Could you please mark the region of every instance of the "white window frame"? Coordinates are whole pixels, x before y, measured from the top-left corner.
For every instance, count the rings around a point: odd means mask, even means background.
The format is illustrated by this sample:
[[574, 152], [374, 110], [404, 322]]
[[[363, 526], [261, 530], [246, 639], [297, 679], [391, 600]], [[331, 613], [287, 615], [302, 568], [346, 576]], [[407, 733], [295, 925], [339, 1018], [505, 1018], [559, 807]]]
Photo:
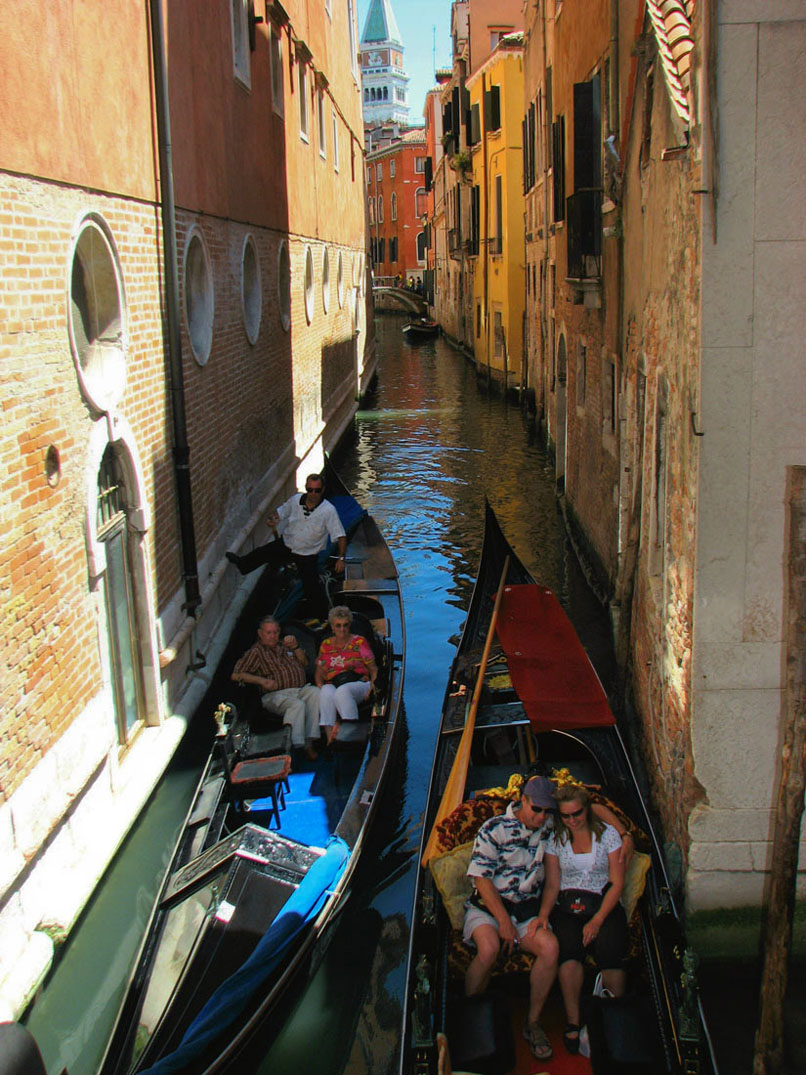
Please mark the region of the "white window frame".
[[378, 199], [378, 223], [384, 223], [383, 206], [383, 196], [379, 194]]
[[350, 50], [351, 72], [355, 81], [358, 82], [358, 69], [357, 62], [358, 52], [356, 42], [355, 17], [354, 0], [347, 0], [346, 8], [348, 24], [348, 33]]
[[396, 162], [394, 159], [390, 159], [389, 164], [389, 170], [390, 178], [394, 178], [396, 175]]
[[325, 115], [325, 97], [323, 89], [319, 89], [317, 93], [317, 106], [318, 126], [319, 148], [319, 154], [322, 159], [326, 161], [326, 138]]
[[376, 179], [380, 182], [383, 178], [383, 173], [382, 162], [378, 162], [376, 165]]
[[281, 32], [273, 24], [270, 28], [270, 61], [271, 75], [272, 107], [275, 114], [284, 118], [284, 83], [283, 60], [283, 45]]
[[332, 127], [333, 149], [333, 156], [334, 170], [337, 174], [340, 170], [339, 143], [338, 115], [334, 107], [332, 111]]
[[414, 165], [415, 165], [414, 169], [415, 173], [425, 173], [425, 157], [415, 157]]
[[396, 192], [392, 192], [390, 200], [390, 206], [391, 220], [396, 222], [397, 218], [397, 196]]
[[304, 142], [309, 143], [309, 121], [308, 98], [308, 71], [307, 64], [298, 59], [298, 86], [299, 100], [298, 104], [300, 137]]
[[251, 63], [249, 37], [248, 6], [248, 0], [231, 0], [230, 6], [233, 56], [233, 69], [235, 80], [247, 90], [251, 90]]

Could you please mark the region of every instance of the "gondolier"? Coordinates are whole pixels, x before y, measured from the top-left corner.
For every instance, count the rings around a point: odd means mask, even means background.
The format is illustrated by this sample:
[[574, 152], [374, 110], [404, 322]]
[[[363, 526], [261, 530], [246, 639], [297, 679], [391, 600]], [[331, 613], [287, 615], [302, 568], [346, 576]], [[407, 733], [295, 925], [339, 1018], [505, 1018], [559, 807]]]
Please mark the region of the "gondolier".
[[323, 595], [318, 570], [318, 555], [330, 540], [338, 543], [336, 570], [339, 574], [344, 573], [346, 545], [346, 536], [335, 506], [324, 498], [325, 480], [323, 475], [318, 473], [307, 476], [304, 494], [294, 494], [266, 520], [278, 538], [242, 556], [228, 551], [226, 557], [244, 575], [268, 564], [275, 570], [288, 561], [295, 563], [299, 571], [305, 597], [310, 606], [309, 611], [319, 614], [323, 611]]

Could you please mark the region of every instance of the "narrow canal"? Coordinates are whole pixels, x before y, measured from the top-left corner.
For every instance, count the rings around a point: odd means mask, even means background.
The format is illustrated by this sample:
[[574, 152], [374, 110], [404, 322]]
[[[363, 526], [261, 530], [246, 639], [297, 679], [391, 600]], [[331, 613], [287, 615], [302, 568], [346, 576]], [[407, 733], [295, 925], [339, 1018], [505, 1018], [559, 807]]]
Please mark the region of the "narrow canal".
[[[599, 605], [588, 592], [566, 540], [555, 497], [552, 465], [531, 436], [518, 408], [480, 390], [472, 367], [440, 339], [411, 345], [402, 337], [400, 318], [385, 316], [377, 320], [379, 363], [378, 386], [356, 419], [354, 435], [335, 460], [343, 478], [378, 521], [396, 557], [403, 584], [408, 645], [405, 690], [405, 743], [369, 848], [361, 861], [353, 892], [325, 958], [257, 1071], [282, 1075], [314, 1070], [319, 1075], [383, 1075], [396, 1069], [407, 941], [418, 843], [441, 702], [454, 644], [471, 592], [480, 549], [485, 496], [490, 500], [515, 548], [538, 580], [559, 593], [606, 683], [609, 675], [608, 625]], [[209, 742], [210, 727], [191, 733], [69, 942], [27, 1020], [54, 1075], [66, 1065], [69, 1075], [93, 1075], [162, 871]], [[244, 647], [252, 638], [254, 623], [244, 624]]]

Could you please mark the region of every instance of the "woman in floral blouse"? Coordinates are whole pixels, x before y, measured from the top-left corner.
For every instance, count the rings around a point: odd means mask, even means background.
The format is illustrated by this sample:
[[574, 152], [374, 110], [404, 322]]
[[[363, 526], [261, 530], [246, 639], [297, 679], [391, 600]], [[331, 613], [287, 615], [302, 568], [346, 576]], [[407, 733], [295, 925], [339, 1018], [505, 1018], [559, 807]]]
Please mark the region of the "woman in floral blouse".
[[316, 663], [315, 682], [320, 688], [320, 727], [329, 730], [329, 740], [335, 736], [337, 716], [344, 720], [358, 720], [358, 704], [368, 698], [373, 689], [378, 670], [373, 654], [368, 642], [362, 636], [351, 633], [352, 613], [346, 606], [336, 606], [329, 611], [328, 618], [333, 634], [322, 641]]

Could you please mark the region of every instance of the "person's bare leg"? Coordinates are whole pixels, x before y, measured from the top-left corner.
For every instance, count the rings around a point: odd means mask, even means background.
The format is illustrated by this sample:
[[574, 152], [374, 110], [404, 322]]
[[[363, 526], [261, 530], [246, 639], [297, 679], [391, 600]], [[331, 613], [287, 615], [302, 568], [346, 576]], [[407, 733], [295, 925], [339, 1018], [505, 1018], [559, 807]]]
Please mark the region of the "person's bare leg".
[[602, 971], [602, 983], [603, 987], [609, 990], [615, 997], [619, 997], [624, 994], [626, 987], [626, 972], [622, 970], [614, 968]]
[[580, 1026], [580, 1000], [584, 977], [584, 969], [581, 963], [575, 960], [568, 960], [559, 967], [558, 977], [563, 998], [567, 1023]]
[[491, 925], [484, 924], [479, 926], [473, 931], [472, 938], [476, 946], [476, 953], [466, 972], [465, 979], [465, 996], [471, 996], [483, 993], [486, 989], [500, 949], [500, 939], [497, 929]]
[[538, 1024], [543, 1006], [556, 976], [557, 970], [558, 944], [555, 935], [547, 930], [541, 930], [531, 937], [524, 937], [521, 942], [522, 948], [536, 957], [530, 972], [530, 999], [528, 1019], [530, 1024]]

